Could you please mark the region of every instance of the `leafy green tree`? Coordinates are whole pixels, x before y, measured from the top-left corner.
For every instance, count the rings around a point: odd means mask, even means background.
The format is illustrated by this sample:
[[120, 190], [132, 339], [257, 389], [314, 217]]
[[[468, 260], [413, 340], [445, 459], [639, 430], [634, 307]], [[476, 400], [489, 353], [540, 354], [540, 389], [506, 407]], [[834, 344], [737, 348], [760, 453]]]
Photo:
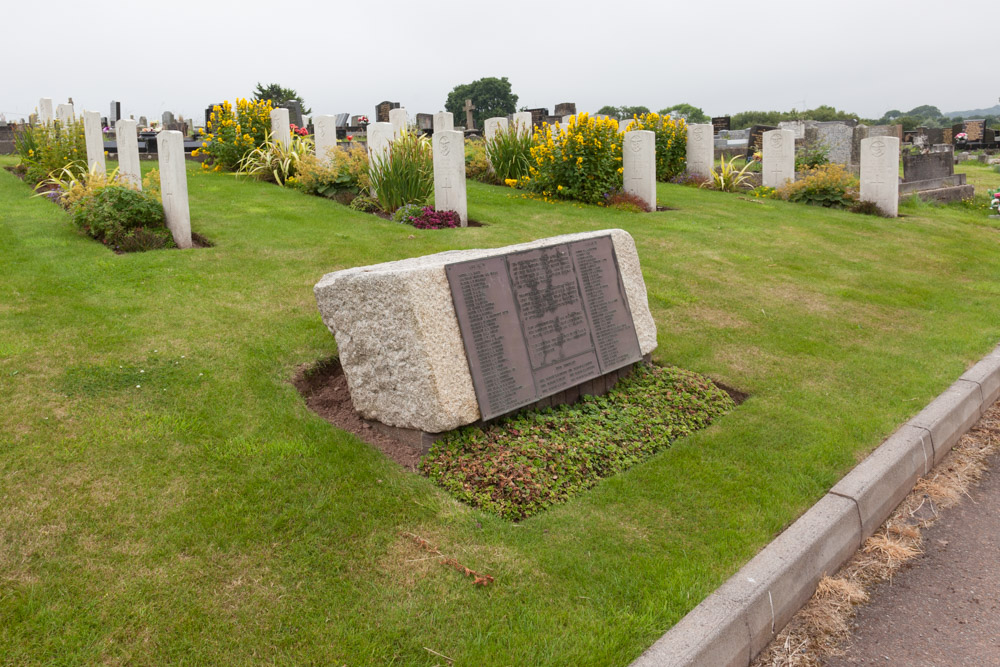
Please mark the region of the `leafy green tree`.
[[271, 100], [275, 107], [282, 105], [293, 100], [298, 101], [302, 108], [302, 114], [307, 115], [312, 114], [312, 110], [306, 107], [302, 98], [294, 89], [285, 88], [276, 83], [271, 83], [265, 86], [258, 82], [254, 95], [254, 99], [260, 101], [267, 100]]
[[621, 118], [618, 107], [606, 105], [597, 110], [597, 115], [605, 115], [620, 121]]
[[672, 115], [670, 116], [684, 115], [688, 123], [705, 123], [710, 122], [710, 118], [706, 115], [702, 109], [686, 103], [682, 103], [663, 109], [659, 113], [662, 115]]
[[625, 119], [629, 119], [634, 116], [641, 115], [650, 111], [646, 106], [614, 106], [606, 105], [597, 111], [597, 115], [606, 115], [617, 120]]
[[473, 115], [477, 128], [482, 129], [487, 118], [499, 116], [504, 116], [516, 112], [518, 96], [511, 92], [511, 85], [507, 77], [498, 78], [494, 77], [485, 77], [467, 84], [459, 84], [448, 94], [444, 109], [454, 114], [456, 125], [464, 125], [466, 117], [464, 107], [466, 100], [471, 100], [475, 108]]

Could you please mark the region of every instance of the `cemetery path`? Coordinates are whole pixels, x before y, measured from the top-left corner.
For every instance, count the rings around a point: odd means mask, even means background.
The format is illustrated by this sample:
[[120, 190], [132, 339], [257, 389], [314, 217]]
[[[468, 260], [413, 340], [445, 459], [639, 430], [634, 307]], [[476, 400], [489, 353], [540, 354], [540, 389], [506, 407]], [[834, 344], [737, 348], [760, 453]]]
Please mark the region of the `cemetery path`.
[[924, 554], [898, 573], [891, 582], [882, 583], [871, 591], [871, 602], [858, 609], [845, 655], [828, 660], [827, 664], [836, 667], [851, 665], [964, 666], [1000, 666], [1000, 467], [1000, 455], [993, 455], [979, 485], [973, 488], [963, 502], [945, 511], [939, 521], [924, 531]]

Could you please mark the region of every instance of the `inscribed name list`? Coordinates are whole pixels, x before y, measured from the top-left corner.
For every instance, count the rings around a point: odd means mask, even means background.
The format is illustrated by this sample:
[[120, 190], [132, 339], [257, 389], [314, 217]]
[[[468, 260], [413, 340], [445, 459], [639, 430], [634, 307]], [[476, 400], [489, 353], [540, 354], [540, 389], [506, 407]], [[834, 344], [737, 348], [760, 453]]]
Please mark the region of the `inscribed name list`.
[[642, 356], [610, 237], [600, 237], [450, 265], [446, 269], [482, 419], [493, 418], [639, 360]]

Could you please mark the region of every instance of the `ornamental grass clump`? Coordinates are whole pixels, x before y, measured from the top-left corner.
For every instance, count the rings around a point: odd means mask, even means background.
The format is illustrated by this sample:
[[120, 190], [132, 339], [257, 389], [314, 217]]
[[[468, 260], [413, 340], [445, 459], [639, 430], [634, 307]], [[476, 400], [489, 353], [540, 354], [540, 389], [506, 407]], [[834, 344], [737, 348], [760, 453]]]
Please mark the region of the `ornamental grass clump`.
[[742, 156], [734, 156], [728, 163], [723, 159], [720, 166], [710, 172], [711, 180], [703, 183], [701, 187], [706, 187], [724, 192], [735, 192], [753, 189], [753, 173], [750, 168], [756, 163], [755, 159], [747, 162], [739, 169], [736, 165], [737, 160], [744, 160]]
[[676, 176], [683, 173], [686, 167], [686, 153], [687, 131], [686, 121], [682, 118], [675, 119], [668, 115], [663, 115], [655, 113], [646, 113], [634, 117], [627, 127], [625, 131], [642, 130], [654, 131], [655, 137], [656, 165], [656, 179], [666, 183]]
[[83, 122], [62, 123], [55, 121], [44, 125], [26, 126], [15, 135], [15, 148], [20, 159], [19, 169], [29, 183], [36, 184], [60, 174], [67, 169], [78, 176], [83, 176], [88, 170], [88, 165]]
[[246, 156], [253, 150], [264, 145], [267, 141], [270, 133], [270, 112], [273, 108], [270, 100], [260, 101], [237, 99], [236, 106], [238, 114], [234, 114], [232, 105], [227, 101], [214, 106], [206, 126], [206, 134], [200, 147], [193, 152], [192, 156], [206, 155], [206, 159], [202, 164], [202, 168], [217, 171], [236, 171]]
[[373, 156], [370, 161], [368, 174], [372, 190], [382, 210], [387, 213], [392, 213], [402, 206], [408, 204], [425, 204], [433, 193], [434, 185], [431, 141], [425, 136], [419, 136], [414, 130], [403, 134], [394, 140], [383, 154]]
[[602, 202], [605, 193], [620, 189], [622, 185], [622, 138], [618, 131], [618, 122], [613, 119], [595, 118], [584, 112], [571, 119], [569, 124], [554, 132], [551, 126], [545, 125], [533, 135], [528, 176], [517, 181], [515, 185], [546, 197], [569, 199], [594, 204]]
[[528, 176], [531, 158], [532, 132], [526, 132], [515, 125], [505, 128], [501, 128], [490, 139], [485, 142], [485, 150], [496, 181], [502, 183], [508, 180], [519, 180]]
[[858, 198], [859, 181], [841, 164], [829, 163], [808, 170], [805, 176], [778, 189], [776, 195], [787, 201], [836, 208], [849, 208]]
[[314, 155], [314, 145], [311, 139], [298, 135], [293, 135], [288, 144], [268, 138], [263, 145], [253, 148], [242, 158], [238, 166], [237, 173], [244, 176], [249, 176], [258, 180], [275, 183], [280, 186], [294, 183], [294, 178], [298, 171], [302, 157]]

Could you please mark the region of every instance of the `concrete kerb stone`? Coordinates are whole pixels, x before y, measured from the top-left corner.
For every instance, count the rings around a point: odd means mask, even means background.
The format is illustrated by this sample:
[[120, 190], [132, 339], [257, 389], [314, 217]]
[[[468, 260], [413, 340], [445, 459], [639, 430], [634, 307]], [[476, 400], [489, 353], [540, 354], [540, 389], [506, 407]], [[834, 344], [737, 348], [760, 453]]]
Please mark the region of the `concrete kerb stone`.
[[966, 380], [959, 379], [908, 422], [908, 425], [925, 429], [929, 432], [934, 451], [934, 464], [939, 463], [955, 443], [981, 417], [983, 404], [983, 393], [978, 383]]
[[929, 431], [905, 424], [833, 487], [830, 493], [855, 501], [861, 524], [861, 538], [862, 542], [873, 534], [876, 530], [906, 496], [919, 478], [930, 470], [935, 459]]
[[854, 553], [909, 492], [919, 477], [933, 468], [982, 415], [983, 410], [1000, 397], [1000, 345], [891, 436], [807, 512], [637, 658], [632, 665], [748, 665], [812, 596], [821, 577], [835, 572]]

